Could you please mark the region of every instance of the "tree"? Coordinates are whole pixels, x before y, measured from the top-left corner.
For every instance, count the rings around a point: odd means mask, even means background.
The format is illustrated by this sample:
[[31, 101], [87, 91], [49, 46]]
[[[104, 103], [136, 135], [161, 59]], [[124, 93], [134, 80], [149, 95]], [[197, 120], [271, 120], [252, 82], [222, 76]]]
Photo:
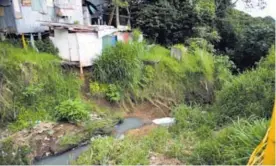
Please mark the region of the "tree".
[[238, 47], [234, 57], [233, 58], [233, 59], [236, 63], [242, 69], [250, 67], [255, 65], [255, 63], [259, 61], [262, 57], [266, 55], [269, 50], [269, 49], [274, 42], [275, 36], [275, 29], [271, 26], [267, 24], [261, 23], [260, 24], [252, 25], [247, 26], [244, 30], [238, 45], [236, 46]]
[[139, 28], [142, 30], [146, 37], [160, 44], [165, 45], [170, 45], [178, 43], [184, 43], [185, 40], [193, 36], [194, 32], [194, 28], [200, 26], [212, 26], [215, 15], [215, 6], [212, 0], [207, 1], [209, 2], [196, 0], [195, 1], [187, 0], [175, 0], [171, 1], [167, 0], [154, 0], [152, 1], [144, 1], [140, 3], [136, 1], [135, 5], [131, 6], [133, 19], [132, 20], [134, 26]]
[[[117, 26], [117, 29], [120, 24], [120, 18], [119, 9], [120, 7], [125, 8], [127, 8], [127, 11], [129, 11], [128, 6], [129, 6], [127, 1], [121, 0], [112, 0], [111, 3], [114, 6], [109, 19], [108, 25], [111, 25], [114, 15], [114, 12], [116, 12], [116, 28]], [[129, 12], [128, 14], [130, 14]]]
[[256, 62], [260, 60], [260, 58], [266, 55], [269, 49], [274, 42], [275, 34], [275, 23], [274, 19], [270, 17], [264, 18], [254, 18], [247, 14], [243, 12], [233, 9], [231, 9], [226, 12], [226, 16], [223, 18], [219, 18], [216, 24], [219, 33], [221, 37], [221, 40], [215, 46], [216, 49], [230, 56], [231, 60], [233, 60], [239, 69], [243, 70], [250, 67], [254, 66]]

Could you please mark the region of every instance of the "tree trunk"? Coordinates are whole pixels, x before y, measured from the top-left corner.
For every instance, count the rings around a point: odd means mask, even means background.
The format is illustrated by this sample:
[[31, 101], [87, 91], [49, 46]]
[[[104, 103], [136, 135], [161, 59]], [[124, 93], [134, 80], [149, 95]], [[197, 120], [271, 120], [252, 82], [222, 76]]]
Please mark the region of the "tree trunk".
[[118, 28], [120, 26], [119, 13], [119, 7], [120, 6], [116, 5], [116, 27]]
[[128, 21], [127, 25], [131, 30], [131, 23], [130, 19], [131, 17], [129, 7], [126, 8], [128, 15]]
[[110, 14], [108, 25], [111, 25], [112, 23], [112, 19], [113, 21], [114, 14], [116, 7], [114, 6], [112, 10], [111, 15]]

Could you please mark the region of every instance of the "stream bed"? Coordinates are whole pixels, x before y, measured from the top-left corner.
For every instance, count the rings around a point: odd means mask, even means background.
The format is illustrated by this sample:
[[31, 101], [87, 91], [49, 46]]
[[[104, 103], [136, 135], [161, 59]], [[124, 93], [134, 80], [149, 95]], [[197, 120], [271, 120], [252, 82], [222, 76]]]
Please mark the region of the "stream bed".
[[[83, 152], [87, 150], [88, 150], [90, 145], [89, 144], [87, 145], [81, 146], [73, 149], [69, 151], [62, 154], [56, 156], [52, 156], [42, 159], [38, 161], [34, 161], [33, 164], [34, 165], [69, 165], [72, 161], [76, 160], [79, 155]], [[124, 133], [132, 129], [140, 128], [141, 127], [145, 124], [143, 120], [139, 118], [127, 118], [123, 120], [123, 122], [115, 126], [114, 132], [115, 130], [115, 135], [113, 135], [117, 138], [119, 138], [124, 135]]]

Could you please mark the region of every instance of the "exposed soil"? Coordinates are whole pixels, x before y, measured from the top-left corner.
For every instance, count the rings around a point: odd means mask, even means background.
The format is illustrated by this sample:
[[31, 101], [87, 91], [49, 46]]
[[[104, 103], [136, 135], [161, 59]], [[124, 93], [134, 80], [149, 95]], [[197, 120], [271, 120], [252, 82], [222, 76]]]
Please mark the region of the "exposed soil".
[[147, 102], [136, 106], [135, 107], [133, 111], [129, 113], [127, 113], [126, 117], [137, 117], [146, 120], [153, 120], [159, 118], [168, 117], [170, 113], [170, 110], [168, 108], [162, 107], [158, 107], [148, 102]]
[[150, 156], [150, 165], [182, 165], [182, 163], [177, 159], [173, 158], [169, 158], [161, 154], [153, 153], [151, 153]]
[[148, 102], [135, 106], [134, 111], [126, 114], [125, 117], [135, 117], [140, 118], [144, 120], [145, 126], [142, 127], [137, 129], [130, 130], [125, 134], [132, 136], [138, 137], [142, 137], [149, 134], [154, 128], [158, 127], [158, 126], [152, 123], [152, 120], [165, 117], [168, 117], [170, 113], [170, 110], [167, 108], [162, 107], [158, 107]]
[[65, 151], [73, 147], [68, 146], [62, 146], [59, 144], [60, 138], [67, 134], [73, 135], [82, 133], [83, 132], [83, 128], [82, 127], [67, 123], [63, 123], [59, 124], [48, 122], [42, 122], [33, 128], [29, 130], [23, 130], [12, 135], [12, 137], [14, 141], [17, 145], [21, 146], [26, 145], [31, 147], [32, 151], [29, 155], [28, 158], [31, 160], [35, 158], [37, 159], [52, 155], [54, 155]]

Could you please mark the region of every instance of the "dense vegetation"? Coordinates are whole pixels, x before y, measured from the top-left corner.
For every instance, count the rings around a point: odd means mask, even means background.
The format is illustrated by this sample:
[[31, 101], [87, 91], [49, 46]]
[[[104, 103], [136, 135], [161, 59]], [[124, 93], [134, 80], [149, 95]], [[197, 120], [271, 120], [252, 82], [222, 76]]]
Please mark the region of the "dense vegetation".
[[[115, 85], [120, 90], [121, 98], [117, 102], [122, 103], [126, 100], [132, 102], [138, 102], [146, 100], [158, 103], [162, 102], [171, 106], [181, 104], [173, 109], [173, 115], [176, 119], [176, 124], [169, 128], [158, 128], [146, 137], [136, 138], [128, 137], [122, 141], [107, 137], [96, 139], [89, 150], [81, 155], [76, 164], [149, 164], [150, 152], [160, 153], [170, 157], [174, 157], [187, 164], [246, 164], [251, 153], [262, 139], [268, 126], [274, 99], [273, 91], [275, 87], [275, 51], [273, 46], [270, 50], [269, 55], [258, 63], [257, 67], [238, 75], [231, 75], [233, 64], [226, 56], [215, 56], [211, 53], [200, 48], [196, 43], [192, 43], [190, 47], [186, 48], [180, 45], [173, 46], [183, 51], [181, 61], [170, 56], [169, 50], [160, 46], [147, 46], [142, 43], [133, 43], [125, 44], [119, 43], [115, 47], [111, 48], [98, 59], [92, 77], [99, 87], [103, 87], [107, 84]], [[130, 82], [131, 88], [125, 86], [126, 80], [118, 76], [113, 79], [104, 79], [96, 76], [100, 75], [99, 71], [103, 73], [111, 73], [115, 75], [125, 73], [135, 77], [136, 82]], [[135, 61], [125, 54], [126, 50], [135, 50]], [[113, 64], [113, 60], [123, 61], [124, 63], [116, 63], [116, 68], [105, 67]], [[126, 70], [125, 63], [135, 68], [131, 70]], [[131, 75], [131, 71], [139, 73]], [[143, 69], [142, 73], [137, 69]], [[117, 56], [113, 56], [115, 51]]]
[[49, 120], [55, 118], [54, 113], [56, 109], [63, 102], [69, 99], [73, 100], [79, 98], [80, 83], [73, 71], [68, 71], [68, 73], [60, 67], [59, 60], [54, 56], [47, 54], [39, 54], [33, 51], [26, 51], [22, 49], [13, 47], [7, 44], [1, 44], [0, 74], [1, 84], [0, 91], [1, 89], [0, 100], [1, 111], [0, 118], [1, 124], [17, 121], [11, 127], [17, 130], [27, 127], [33, 124], [38, 120]]
[[164, 101], [166, 103], [172, 101], [176, 104], [183, 102], [192, 103], [212, 103], [214, 100], [214, 94], [215, 90], [219, 90], [225, 82], [229, 81], [232, 75], [230, 71], [231, 65], [227, 57], [215, 57], [208, 52], [196, 47], [188, 50], [182, 45], [175, 46], [183, 50], [183, 57], [181, 61], [176, 60], [170, 56], [170, 51], [167, 49], [158, 45], [149, 47], [142, 43], [131, 43], [127, 44], [119, 43], [114, 47], [106, 49], [100, 58], [95, 62], [94, 69], [92, 73], [92, 78], [100, 84], [99, 87], [104, 87], [104, 84], [113, 84], [116, 88], [112, 89], [119, 92], [120, 100], [138, 103], [136, 102], [147, 100], [153, 101], [158, 100]]
[[131, 1], [129, 2], [133, 18], [132, 25], [141, 29], [146, 37], [152, 41], [167, 46], [171, 46], [174, 44], [183, 43], [187, 43], [188, 39], [203, 39], [215, 46], [217, 53], [226, 54], [233, 60], [240, 70], [243, 70], [254, 66], [256, 62], [266, 55], [270, 47], [274, 43], [275, 37], [275, 21], [272, 17], [260, 18], [254, 18], [249, 15], [237, 10], [233, 8], [235, 6], [231, 0], [196, 0], [192, 1], [188, 0], [175, 0], [171, 1], [165, 0], [157, 0], [149, 1], [146, 0], [142, 1]]

